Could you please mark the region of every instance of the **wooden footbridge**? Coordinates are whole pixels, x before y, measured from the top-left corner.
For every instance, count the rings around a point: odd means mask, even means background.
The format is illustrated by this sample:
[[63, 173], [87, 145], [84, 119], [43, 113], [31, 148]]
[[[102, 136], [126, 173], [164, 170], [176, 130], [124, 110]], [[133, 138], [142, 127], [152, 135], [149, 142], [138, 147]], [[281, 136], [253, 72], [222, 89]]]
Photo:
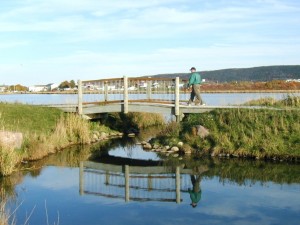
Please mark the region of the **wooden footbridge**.
[[[187, 88], [187, 80], [183, 80], [178, 77], [174, 79], [166, 78], [149, 78], [147, 77], [131, 78], [125, 76], [122, 78], [106, 79], [96, 80], [78, 81], [78, 104], [74, 105], [62, 105], [56, 106], [67, 112], [77, 112], [84, 117], [92, 119], [96, 118], [100, 118], [103, 113], [120, 112], [126, 113], [131, 112], [139, 112], [160, 113], [170, 115], [174, 115], [178, 121], [187, 113], [203, 113], [218, 108], [256, 108], [252, 106], [188, 106], [187, 101], [190, 96], [190, 92]], [[94, 96], [94, 100], [87, 100], [87, 95]]]

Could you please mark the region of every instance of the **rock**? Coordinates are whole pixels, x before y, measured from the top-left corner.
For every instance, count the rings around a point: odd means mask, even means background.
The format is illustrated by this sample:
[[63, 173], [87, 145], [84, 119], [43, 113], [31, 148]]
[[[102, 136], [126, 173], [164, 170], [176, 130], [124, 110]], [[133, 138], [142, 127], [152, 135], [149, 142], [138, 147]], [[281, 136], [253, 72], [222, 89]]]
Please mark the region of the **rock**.
[[169, 148], [170, 150], [170, 146], [164, 146], [164, 149], [168, 150]]
[[179, 154], [173, 154], [174, 159], [175, 158], [179, 156]]
[[93, 131], [94, 134], [98, 136], [100, 136], [100, 135], [99, 131]]
[[12, 148], [21, 148], [23, 141], [23, 134], [19, 132], [18, 132], [0, 131], [0, 143], [3, 147]]
[[183, 142], [178, 142], [177, 146], [180, 147], [184, 146], [183, 145]]
[[180, 151], [178, 150], [180, 149], [176, 146], [173, 146], [171, 149], [171, 151], [176, 152]]
[[135, 133], [130, 133], [129, 132], [128, 137], [135, 137]]
[[197, 136], [201, 136], [199, 137], [204, 138], [206, 137], [210, 134], [208, 129], [207, 129], [204, 127], [200, 125], [197, 125], [196, 128], [197, 132]]
[[192, 150], [187, 150], [186, 149], [185, 154], [191, 154], [192, 152]]
[[149, 150], [153, 148], [152, 147], [150, 143], [147, 143], [143, 145], [143, 149]]
[[99, 136], [99, 139], [103, 139], [107, 138], [108, 134], [104, 132], [101, 132]]
[[192, 149], [188, 144], [184, 144], [182, 147], [182, 151], [186, 154], [191, 154], [192, 153]]
[[98, 140], [98, 135], [97, 134], [93, 134], [93, 135], [92, 139], [97, 140]]
[[154, 144], [153, 147], [154, 149], [158, 149], [160, 146], [158, 144]]

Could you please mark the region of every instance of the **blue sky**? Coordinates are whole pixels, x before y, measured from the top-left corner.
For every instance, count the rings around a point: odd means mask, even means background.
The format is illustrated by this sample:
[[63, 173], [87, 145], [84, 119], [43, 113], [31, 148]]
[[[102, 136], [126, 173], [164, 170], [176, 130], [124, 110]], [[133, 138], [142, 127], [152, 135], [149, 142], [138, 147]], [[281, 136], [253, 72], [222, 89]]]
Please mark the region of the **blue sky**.
[[300, 1], [294, 0], [142, 0], [0, 0], [0, 84], [15, 84], [20, 83], [24, 85], [59, 83], [65, 80], [83, 80], [158, 74], [188, 72], [190, 67], [195, 66], [199, 71], [232, 68], [237, 68], [272, 65], [299, 65], [300, 59]]

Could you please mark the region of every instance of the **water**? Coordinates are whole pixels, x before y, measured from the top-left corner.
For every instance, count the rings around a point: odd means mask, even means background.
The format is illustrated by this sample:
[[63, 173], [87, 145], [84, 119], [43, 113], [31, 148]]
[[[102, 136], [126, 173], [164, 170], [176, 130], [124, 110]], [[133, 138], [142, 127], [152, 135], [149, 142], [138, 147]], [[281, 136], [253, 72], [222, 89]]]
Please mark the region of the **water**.
[[[0, 102], [18, 103], [31, 104], [77, 104], [78, 98], [77, 94], [13, 94], [9, 95], [0, 95]], [[209, 105], [219, 105], [240, 104], [250, 100], [258, 99], [267, 97], [271, 97], [275, 99], [282, 99], [286, 97], [289, 93], [216, 93], [212, 94], [208, 93], [205, 93], [201, 95], [204, 101]], [[103, 100], [103, 95], [93, 94], [85, 94], [83, 98], [85, 102], [86, 101], [92, 102], [95, 101]], [[111, 100], [119, 100], [123, 95], [112, 95]], [[186, 94], [182, 94], [180, 98], [183, 100], [188, 100], [190, 95]], [[152, 95], [153, 98], [161, 98], [161, 95], [156, 96]], [[300, 96], [300, 93], [293, 93], [292, 95]], [[135, 99], [135, 95], [131, 95], [130, 99]]]
[[[140, 145], [113, 140], [98, 145], [91, 148], [87, 146], [82, 149], [79, 145], [27, 166], [35, 166], [35, 170], [26, 170], [3, 180], [2, 187], [11, 199], [9, 206], [13, 209], [19, 204], [15, 217], [18, 224], [23, 224], [29, 217], [29, 224], [126, 224], [130, 225], [139, 224], [235, 224], [299, 224], [300, 218], [300, 165], [295, 164], [266, 162], [232, 159], [214, 159], [170, 158], [162, 161], [156, 153], [143, 151]], [[130, 164], [129, 171], [133, 177], [130, 178], [130, 200], [126, 201], [124, 172], [112, 171], [117, 167], [122, 168], [123, 163]], [[188, 190], [193, 190], [191, 174], [199, 178], [194, 187], [201, 187], [201, 198], [195, 208], [191, 206], [191, 199]], [[98, 169], [85, 168], [83, 175], [84, 179], [80, 179], [80, 172], [79, 163], [88, 160], [97, 163]], [[164, 168], [168, 172], [152, 174], [149, 180], [149, 174], [135, 174], [134, 169], [142, 173], [145, 168]], [[176, 202], [176, 167], [180, 167], [181, 175], [179, 197], [180, 201]], [[104, 171], [100, 164], [112, 169]]]

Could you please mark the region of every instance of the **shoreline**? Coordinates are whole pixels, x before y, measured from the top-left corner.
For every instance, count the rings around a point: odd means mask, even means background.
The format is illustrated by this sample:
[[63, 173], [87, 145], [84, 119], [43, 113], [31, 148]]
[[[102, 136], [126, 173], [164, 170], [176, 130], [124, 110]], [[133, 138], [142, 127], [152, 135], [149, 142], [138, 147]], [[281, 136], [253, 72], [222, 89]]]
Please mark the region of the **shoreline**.
[[[209, 93], [213, 94], [215, 93], [219, 94], [220, 93], [300, 93], [300, 89], [298, 90], [286, 90], [282, 89], [276, 90], [277, 89], [270, 90], [264, 89], [266, 90], [201, 90], [201, 93]], [[0, 95], [13, 95], [39, 94], [43, 95], [44, 93], [45, 95], [52, 94], [72, 95], [76, 95], [79, 93], [77, 92], [13, 92], [15, 93], [9, 92], [1, 92]], [[103, 92], [91, 91], [87, 91], [89, 92], [85, 92], [82, 94], [104, 94]], [[119, 92], [114, 93], [112, 94], [117, 94], [122, 93], [121, 91]], [[181, 91], [180, 93], [189, 93], [187, 92]], [[141, 93], [137, 91], [137, 95]], [[166, 92], [161, 92], [162, 94]]]

